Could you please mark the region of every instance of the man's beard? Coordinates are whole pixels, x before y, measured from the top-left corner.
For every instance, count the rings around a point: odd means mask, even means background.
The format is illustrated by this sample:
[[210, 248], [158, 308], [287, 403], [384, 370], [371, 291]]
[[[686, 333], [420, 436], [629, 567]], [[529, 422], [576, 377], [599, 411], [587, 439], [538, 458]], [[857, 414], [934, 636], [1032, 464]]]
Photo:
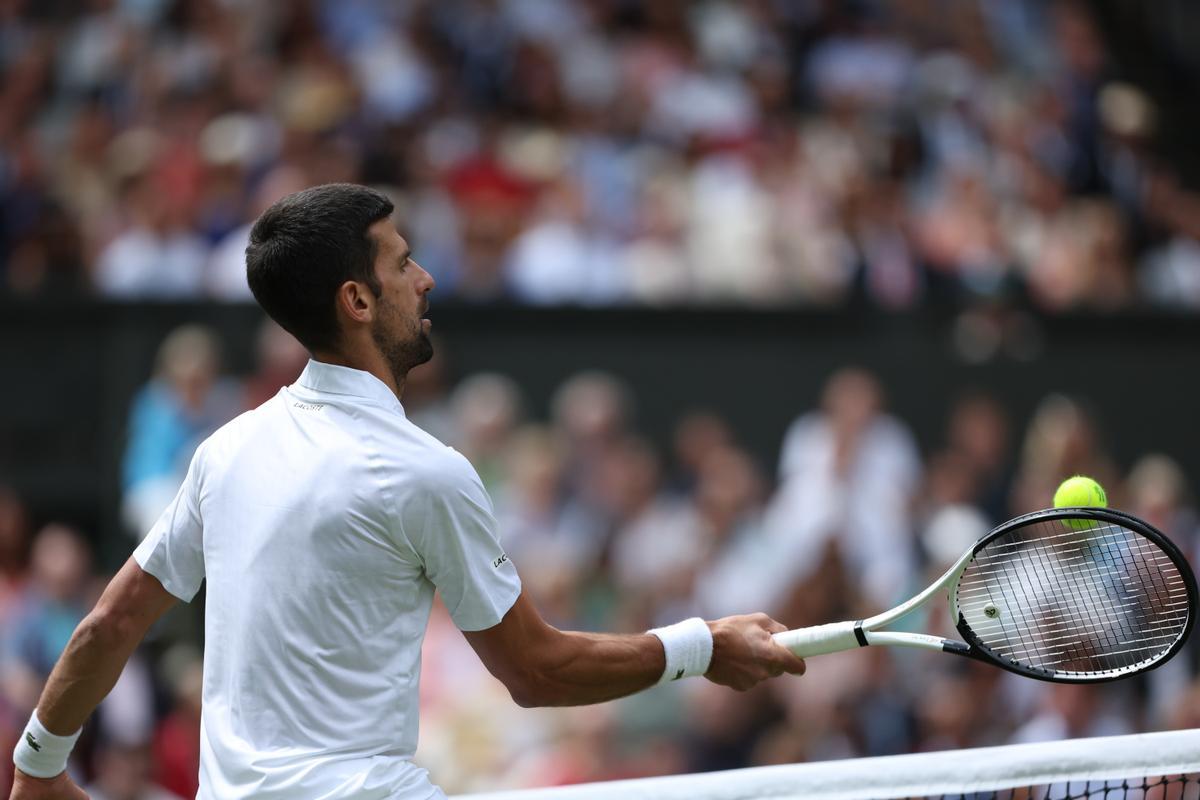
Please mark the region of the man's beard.
[[407, 373], [413, 368], [430, 360], [433, 355], [433, 344], [419, 321], [413, 338], [403, 340], [390, 337], [377, 325], [372, 331], [372, 337], [388, 365], [398, 386], [402, 386]]

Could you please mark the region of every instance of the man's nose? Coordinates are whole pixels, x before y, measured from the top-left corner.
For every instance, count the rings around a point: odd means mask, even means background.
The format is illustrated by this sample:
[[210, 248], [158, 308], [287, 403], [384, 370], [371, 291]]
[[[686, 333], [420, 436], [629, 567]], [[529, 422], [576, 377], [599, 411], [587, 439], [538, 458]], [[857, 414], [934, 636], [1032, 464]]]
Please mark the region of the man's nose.
[[423, 287], [422, 291], [426, 293], [432, 291], [436, 286], [436, 281], [430, 273], [418, 264], [415, 264], [422, 274], [421, 283]]

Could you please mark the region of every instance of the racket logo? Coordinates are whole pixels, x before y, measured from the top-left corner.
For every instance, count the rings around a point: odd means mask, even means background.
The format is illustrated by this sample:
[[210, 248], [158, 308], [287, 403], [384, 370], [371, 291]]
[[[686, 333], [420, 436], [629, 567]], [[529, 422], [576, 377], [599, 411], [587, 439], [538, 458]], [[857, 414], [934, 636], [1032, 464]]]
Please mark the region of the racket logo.
[[984, 615], [993, 620], [999, 616], [999, 609], [992, 603], [988, 603], [983, 610]]

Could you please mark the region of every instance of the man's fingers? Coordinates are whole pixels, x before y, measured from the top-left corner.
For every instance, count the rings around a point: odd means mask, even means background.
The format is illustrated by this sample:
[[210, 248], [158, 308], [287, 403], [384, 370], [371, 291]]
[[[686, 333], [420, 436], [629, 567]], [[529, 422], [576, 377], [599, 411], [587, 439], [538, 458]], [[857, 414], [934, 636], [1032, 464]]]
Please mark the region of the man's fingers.
[[784, 670], [790, 674], [797, 675], [803, 675], [806, 670], [806, 665], [803, 659], [785, 650], [786, 655], [784, 659]]
[[789, 629], [785, 625], [771, 618], [764, 615], [764, 619], [762, 625], [765, 630], [771, 634], [780, 633]]
[[803, 659], [797, 656], [785, 647], [776, 645], [774, 649], [775, 661], [784, 672], [796, 675], [803, 675], [806, 669], [806, 665]]

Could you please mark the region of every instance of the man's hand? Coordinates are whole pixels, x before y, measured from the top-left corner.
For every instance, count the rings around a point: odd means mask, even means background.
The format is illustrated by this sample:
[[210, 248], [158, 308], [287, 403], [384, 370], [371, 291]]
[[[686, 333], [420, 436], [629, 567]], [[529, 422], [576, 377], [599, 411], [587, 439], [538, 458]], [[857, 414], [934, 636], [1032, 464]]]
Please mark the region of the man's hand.
[[14, 781], [10, 800], [88, 800], [87, 794], [72, 781], [65, 772], [52, 778], [45, 779], [32, 777], [24, 773], [19, 769], [14, 769]]
[[785, 626], [762, 613], [727, 617], [708, 623], [713, 636], [713, 654], [709, 669], [704, 675], [712, 682], [742, 691], [750, 689], [761, 681], [787, 673], [799, 675], [805, 672], [805, 661], [773, 641], [772, 634], [787, 630]]

